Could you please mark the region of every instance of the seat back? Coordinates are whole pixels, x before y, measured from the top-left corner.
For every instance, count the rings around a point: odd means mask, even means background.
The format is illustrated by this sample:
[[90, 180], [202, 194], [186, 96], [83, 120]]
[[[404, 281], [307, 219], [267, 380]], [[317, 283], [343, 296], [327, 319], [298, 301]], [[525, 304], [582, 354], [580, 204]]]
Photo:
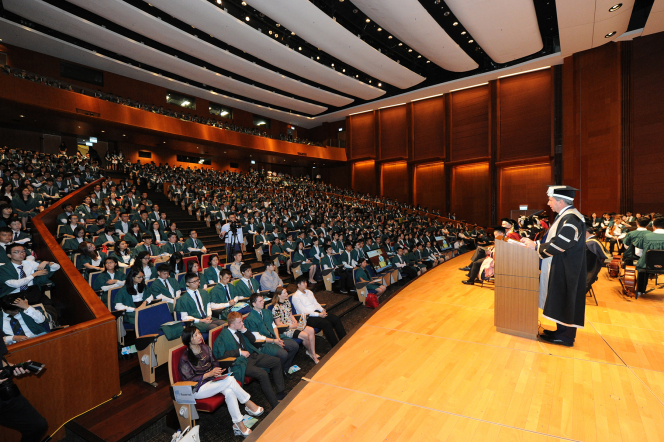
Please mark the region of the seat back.
[[44, 307], [43, 304], [39, 303], [41, 304], [35, 304], [30, 306], [44, 315], [46, 319], [45, 320], [42, 324], [40, 324], [45, 330], [47, 333], [51, 332], [51, 329], [49, 324], [49, 320]]
[[183, 354], [186, 350], [186, 346], [184, 344], [172, 348], [169, 350], [168, 367], [169, 377], [171, 385], [176, 383], [182, 381], [182, 377], [179, 371], [179, 361]]
[[161, 330], [160, 329], [161, 325], [173, 321], [173, 316], [166, 302], [162, 302], [150, 306], [140, 307], [135, 310], [135, 325], [136, 337], [151, 334], [160, 334]]
[[213, 254], [205, 254], [201, 256], [201, 268], [204, 270], [209, 267], [210, 263], [209, 265], [210, 259], [214, 256], [219, 256], [215, 253]]
[[200, 267], [200, 263], [197, 256], [187, 256], [189, 257], [184, 257], [182, 261], [183, 265], [183, 268], [186, 269], [187, 267], [188, 262], [193, 261], [198, 262]]
[[254, 274], [253, 277], [260, 285], [260, 280], [261, 278], [263, 273], [257, 273], [259, 274]]
[[108, 301], [108, 306], [109, 311], [114, 311], [115, 299], [116, 296], [119, 292], [121, 288], [116, 288], [111, 290], [110, 290], [107, 297]]
[[647, 273], [653, 273], [664, 274], [664, 250], [647, 250], [645, 264]]
[[212, 349], [215, 341], [225, 326], [226, 325], [223, 325], [216, 327], [209, 331], [208, 346], [209, 344], [210, 349]]
[[184, 272], [179, 272], [181, 273], [177, 273], [175, 277], [178, 283], [182, 282], [181, 281], [184, 277], [186, 273]]
[[91, 273], [88, 275], [89, 282], [88, 280], [90, 286], [93, 287], [96, 279], [101, 273], [104, 273], [101, 271], [97, 272]]
[[146, 282], [146, 288], [149, 288], [155, 280], [157, 278], [152, 278], [154, 279], [151, 279], [147, 281]]
[[292, 314], [294, 315], [298, 314], [298, 313], [295, 307], [292, 302], [292, 295], [288, 298], [291, 305]]
[[63, 234], [61, 233], [65, 225], [58, 225], [56, 229], [56, 238], [58, 238], [62, 236]]

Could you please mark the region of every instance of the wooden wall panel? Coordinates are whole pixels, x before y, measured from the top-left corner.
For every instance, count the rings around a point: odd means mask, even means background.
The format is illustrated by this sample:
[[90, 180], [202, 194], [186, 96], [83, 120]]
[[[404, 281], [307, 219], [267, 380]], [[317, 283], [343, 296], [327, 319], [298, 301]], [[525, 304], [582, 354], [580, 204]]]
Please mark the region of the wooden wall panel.
[[456, 214], [456, 219], [484, 226], [489, 226], [490, 208], [490, 202], [488, 196], [490, 192], [489, 168], [488, 163], [481, 163], [477, 164], [457, 166], [453, 168], [452, 182], [451, 203], [450, 211]]
[[548, 210], [547, 203], [546, 186], [552, 183], [552, 169], [551, 164], [543, 164], [525, 165], [501, 168], [499, 171], [498, 190], [498, 219], [506, 217], [510, 217], [510, 210], [518, 210], [520, 205], [528, 205], [528, 210]]
[[414, 148], [413, 159], [420, 160], [432, 158], [444, 158], [445, 118], [445, 113], [444, 96], [429, 99], [417, 101], [413, 103], [413, 110]]
[[382, 190], [381, 195], [382, 196], [402, 202], [407, 203], [408, 201], [408, 176], [407, 163], [403, 160], [402, 162], [382, 164], [381, 185]]
[[451, 102], [451, 118], [452, 122], [451, 133], [451, 160], [456, 161], [487, 157], [489, 153], [489, 89], [488, 85], [473, 88], [452, 93]]
[[362, 114], [354, 115], [350, 117], [351, 135], [350, 145], [351, 149], [350, 159], [365, 158], [375, 158], [375, 119], [374, 112], [367, 112]]
[[447, 211], [445, 205], [446, 194], [445, 187], [444, 163], [436, 163], [432, 164], [427, 164], [417, 165], [415, 169], [414, 202], [415, 205], [420, 205], [425, 208], [440, 210], [442, 215], [447, 215]]
[[655, 212], [664, 213], [664, 124], [664, 56], [664, 32], [633, 40], [632, 77], [632, 150], [633, 204], [632, 211], [643, 213]]
[[379, 110], [380, 126], [380, 160], [399, 159], [408, 159], [408, 142], [407, 138], [408, 130], [408, 123], [406, 115], [406, 105]]
[[551, 154], [552, 126], [552, 114], [553, 72], [551, 68], [546, 70], [499, 79], [500, 142], [498, 156], [498, 161], [546, 156]]
[[353, 163], [352, 176], [353, 190], [359, 193], [366, 194], [376, 195], [379, 189], [376, 188], [376, 178], [375, 161], [364, 161], [362, 162]]

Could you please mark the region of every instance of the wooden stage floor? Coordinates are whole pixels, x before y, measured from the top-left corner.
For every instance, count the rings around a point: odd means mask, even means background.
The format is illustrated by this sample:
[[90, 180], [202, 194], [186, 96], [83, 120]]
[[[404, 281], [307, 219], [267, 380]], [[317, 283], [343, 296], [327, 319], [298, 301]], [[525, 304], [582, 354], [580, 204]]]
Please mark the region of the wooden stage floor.
[[[578, 332], [575, 347], [567, 348], [496, 332], [493, 323], [494, 292], [492, 287], [466, 286], [461, 283], [464, 272], [457, 270], [470, 260], [468, 254], [439, 266], [405, 288], [379, 310], [311, 377], [303, 388], [260, 435], [258, 441], [417, 441], [640, 441], [664, 441], [664, 290], [655, 291], [638, 300], [628, 299], [620, 294], [618, 281], [609, 279], [605, 269], [595, 285], [599, 306], [587, 305], [585, 328]], [[553, 329], [553, 323], [543, 320], [542, 325]]]

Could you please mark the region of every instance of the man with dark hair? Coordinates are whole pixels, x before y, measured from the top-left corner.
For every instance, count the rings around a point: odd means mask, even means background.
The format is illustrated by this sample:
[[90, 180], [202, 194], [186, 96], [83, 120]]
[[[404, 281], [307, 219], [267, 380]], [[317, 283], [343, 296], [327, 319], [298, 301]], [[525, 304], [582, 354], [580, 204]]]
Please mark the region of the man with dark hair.
[[151, 223], [148, 219], [148, 212], [144, 210], [141, 210], [139, 219], [137, 223], [139, 226], [141, 233], [149, 233], [151, 229], [150, 225]]
[[[474, 285], [475, 282], [480, 274], [481, 267], [488, 255], [492, 255], [493, 248], [489, 248], [491, 249], [483, 250], [481, 254], [476, 251], [477, 257], [475, 260], [473, 260], [469, 266], [468, 280], [462, 281], [463, 284], [470, 285]], [[500, 241], [504, 240], [505, 234], [507, 229], [501, 226], [496, 226], [493, 233], [496, 241]]]
[[197, 232], [195, 229], [191, 229], [189, 233], [189, 238], [184, 242], [183, 247], [184, 252], [190, 253], [190, 254], [195, 256], [199, 256], [199, 261], [201, 256], [207, 252], [206, 248], [201, 241], [197, 239]]
[[638, 271], [637, 282], [637, 298], [646, 292], [648, 281], [647, 275], [644, 271], [646, 267], [646, 258], [648, 250], [664, 250], [664, 217], [659, 216], [652, 221], [653, 227], [653, 231], [646, 234], [634, 245], [643, 251], [636, 265]]
[[238, 302], [241, 297], [237, 292], [235, 285], [230, 284], [231, 278], [231, 272], [226, 269], [222, 269], [219, 273], [219, 283], [214, 286], [210, 293], [210, 298], [213, 310], [222, 310], [219, 316], [222, 319], [226, 319], [231, 311], [231, 308]]
[[[265, 396], [273, 408], [286, 396], [284, 392], [285, 388], [282, 365], [279, 358], [261, 353], [254, 345], [257, 339], [245, 326], [241, 314], [237, 312], [230, 312], [227, 319], [228, 327], [224, 327], [213, 345], [213, 354], [216, 359], [235, 358], [231, 371], [237, 381], [244, 385], [245, 376], [257, 379]], [[265, 369], [269, 369], [273, 379], [276, 392], [274, 392], [268, 375]]]
[[237, 294], [243, 297], [249, 298], [252, 294], [260, 292], [260, 285], [258, 281], [252, 276], [252, 269], [250, 264], [242, 264], [240, 267], [241, 278], [236, 284]]
[[636, 248], [635, 244], [640, 242], [640, 241], [648, 232], [647, 227], [650, 222], [650, 218], [642, 217], [637, 220], [637, 229], [631, 231], [626, 234], [623, 240], [623, 245], [625, 248], [625, 252], [623, 253], [622, 260], [626, 265], [634, 265], [634, 261], [638, 260], [642, 254], [642, 250]]
[[167, 236], [168, 240], [165, 244], [162, 245], [161, 250], [161, 254], [167, 254], [171, 255], [177, 252], [182, 252], [183, 248], [181, 244], [178, 241], [177, 233], [173, 232], [168, 232]]
[[206, 332], [214, 328], [224, 324], [224, 321], [212, 318], [212, 307], [209, 294], [206, 290], [199, 290], [200, 280], [198, 273], [189, 272], [185, 276], [185, 282], [186, 290], [177, 300], [175, 306], [175, 311], [181, 313], [183, 321], [193, 320], [196, 327], [202, 332]]
[[21, 294], [12, 294], [0, 298], [0, 304], [2, 311], [2, 336], [5, 344], [9, 345], [47, 333], [47, 329], [44, 328], [47, 319], [40, 311], [29, 305], [27, 299], [23, 298]]
[[255, 293], [250, 296], [249, 303], [252, 309], [244, 321], [246, 328], [254, 334], [259, 340], [261, 337], [265, 340], [260, 353], [278, 357], [281, 361], [283, 371], [286, 376], [292, 366], [292, 362], [299, 349], [299, 345], [292, 339], [285, 337], [281, 338], [277, 328], [271, 311], [265, 307], [264, 297], [261, 294]]
[[402, 275], [404, 274], [411, 280], [417, 277], [420, 273], [420, 269], [414, 266], [409, 265], [408, 260], [404, 256], [404, 251], [403, 247], [399, 246], [396, 251], [396, 255], [391, 258], [391, 262], [399, 269]]
[[336, 316], [327, 312], [318, 302], [311, 291], [307, 289], [308, 279], [307, 275], [302, 275], [296, 279], [297, 290], [292, 297], [292, 303], [297, 313], [307, 315], [307, 325], [312, 327], [321, 329], [329, 343], [333, 348], [346, 334], [345, 329], [340, 319]]
[[170, 268], [168, 264], [162, 264], [164, 263], [158, 265], [157, 272], [158, 277], [155, 279], [148, 289], [148, 293], [146, 296], [152, 295], [155, 299], [159, 299], [165, 302], [169, 303], [169, 308], [173, 311], [175, 300], [179, 297], [181, 293], [178, 282], [175, 278], [170, 277]]
[[524, 237], [520, 240], [528, 247], [536, 250], [541, 260], [541, 268], [539, 294], [539, 307], [543, 309], [543, 316], [557, 323], [556, 331], [545, 330], [540, 339], [550, 343], [572, 347], [574, 343], [577, 328], [583, 328], [584, 324], [586, 284], [587, 274], [585, 234], [585, 217], [572, 206], [577, 189], [567, 186], [549, 186], [547, 193], [549, 207], [558, 214], [543, 241], [533, 241]]

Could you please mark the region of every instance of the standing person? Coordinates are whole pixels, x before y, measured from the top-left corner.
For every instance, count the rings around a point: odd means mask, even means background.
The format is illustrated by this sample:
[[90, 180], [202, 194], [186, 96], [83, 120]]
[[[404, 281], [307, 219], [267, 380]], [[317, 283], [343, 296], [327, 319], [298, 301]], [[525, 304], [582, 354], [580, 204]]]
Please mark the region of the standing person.
[[570, 347], [574, 344], [577, 328], [584, 328], [586, 281], [587, 269], [586, 265], [585, 224], [584, 216], [572, 205], [577, 189], [567, 186], [550, 186], [547, 192], [549, 207], [558, 214], [544, 239], [536, 242], [522, 237], [521, 242], [531, 249], [535, 249], [542, 260], [539, 290], [539, 305], [545, 317], [556, 322], [558, 328], [554, 331], [546, 330], [538, 337], [547, 342]]
[[220, 238], [224, 239], [227, 256], [227, 262], [231, 262], [235, 251], [242, 251], [241, 247], [244, 240], [241, 223], [237, 222], [236, 213], [231, 213], [228, 217], [228, 222], [221, 227]]
[[300, 275], [296, 280], [298, 290], [292, 295], [292, 303], [298, 313], [307, 315], [307, 325], [313, 328], [317, 328], [322, 329], [325, 337], [333, 348], [347, 333], [340, 319], [336, 316], [327, 312], [317, 301], [311, 291], [307, 289], [307, 275]]

